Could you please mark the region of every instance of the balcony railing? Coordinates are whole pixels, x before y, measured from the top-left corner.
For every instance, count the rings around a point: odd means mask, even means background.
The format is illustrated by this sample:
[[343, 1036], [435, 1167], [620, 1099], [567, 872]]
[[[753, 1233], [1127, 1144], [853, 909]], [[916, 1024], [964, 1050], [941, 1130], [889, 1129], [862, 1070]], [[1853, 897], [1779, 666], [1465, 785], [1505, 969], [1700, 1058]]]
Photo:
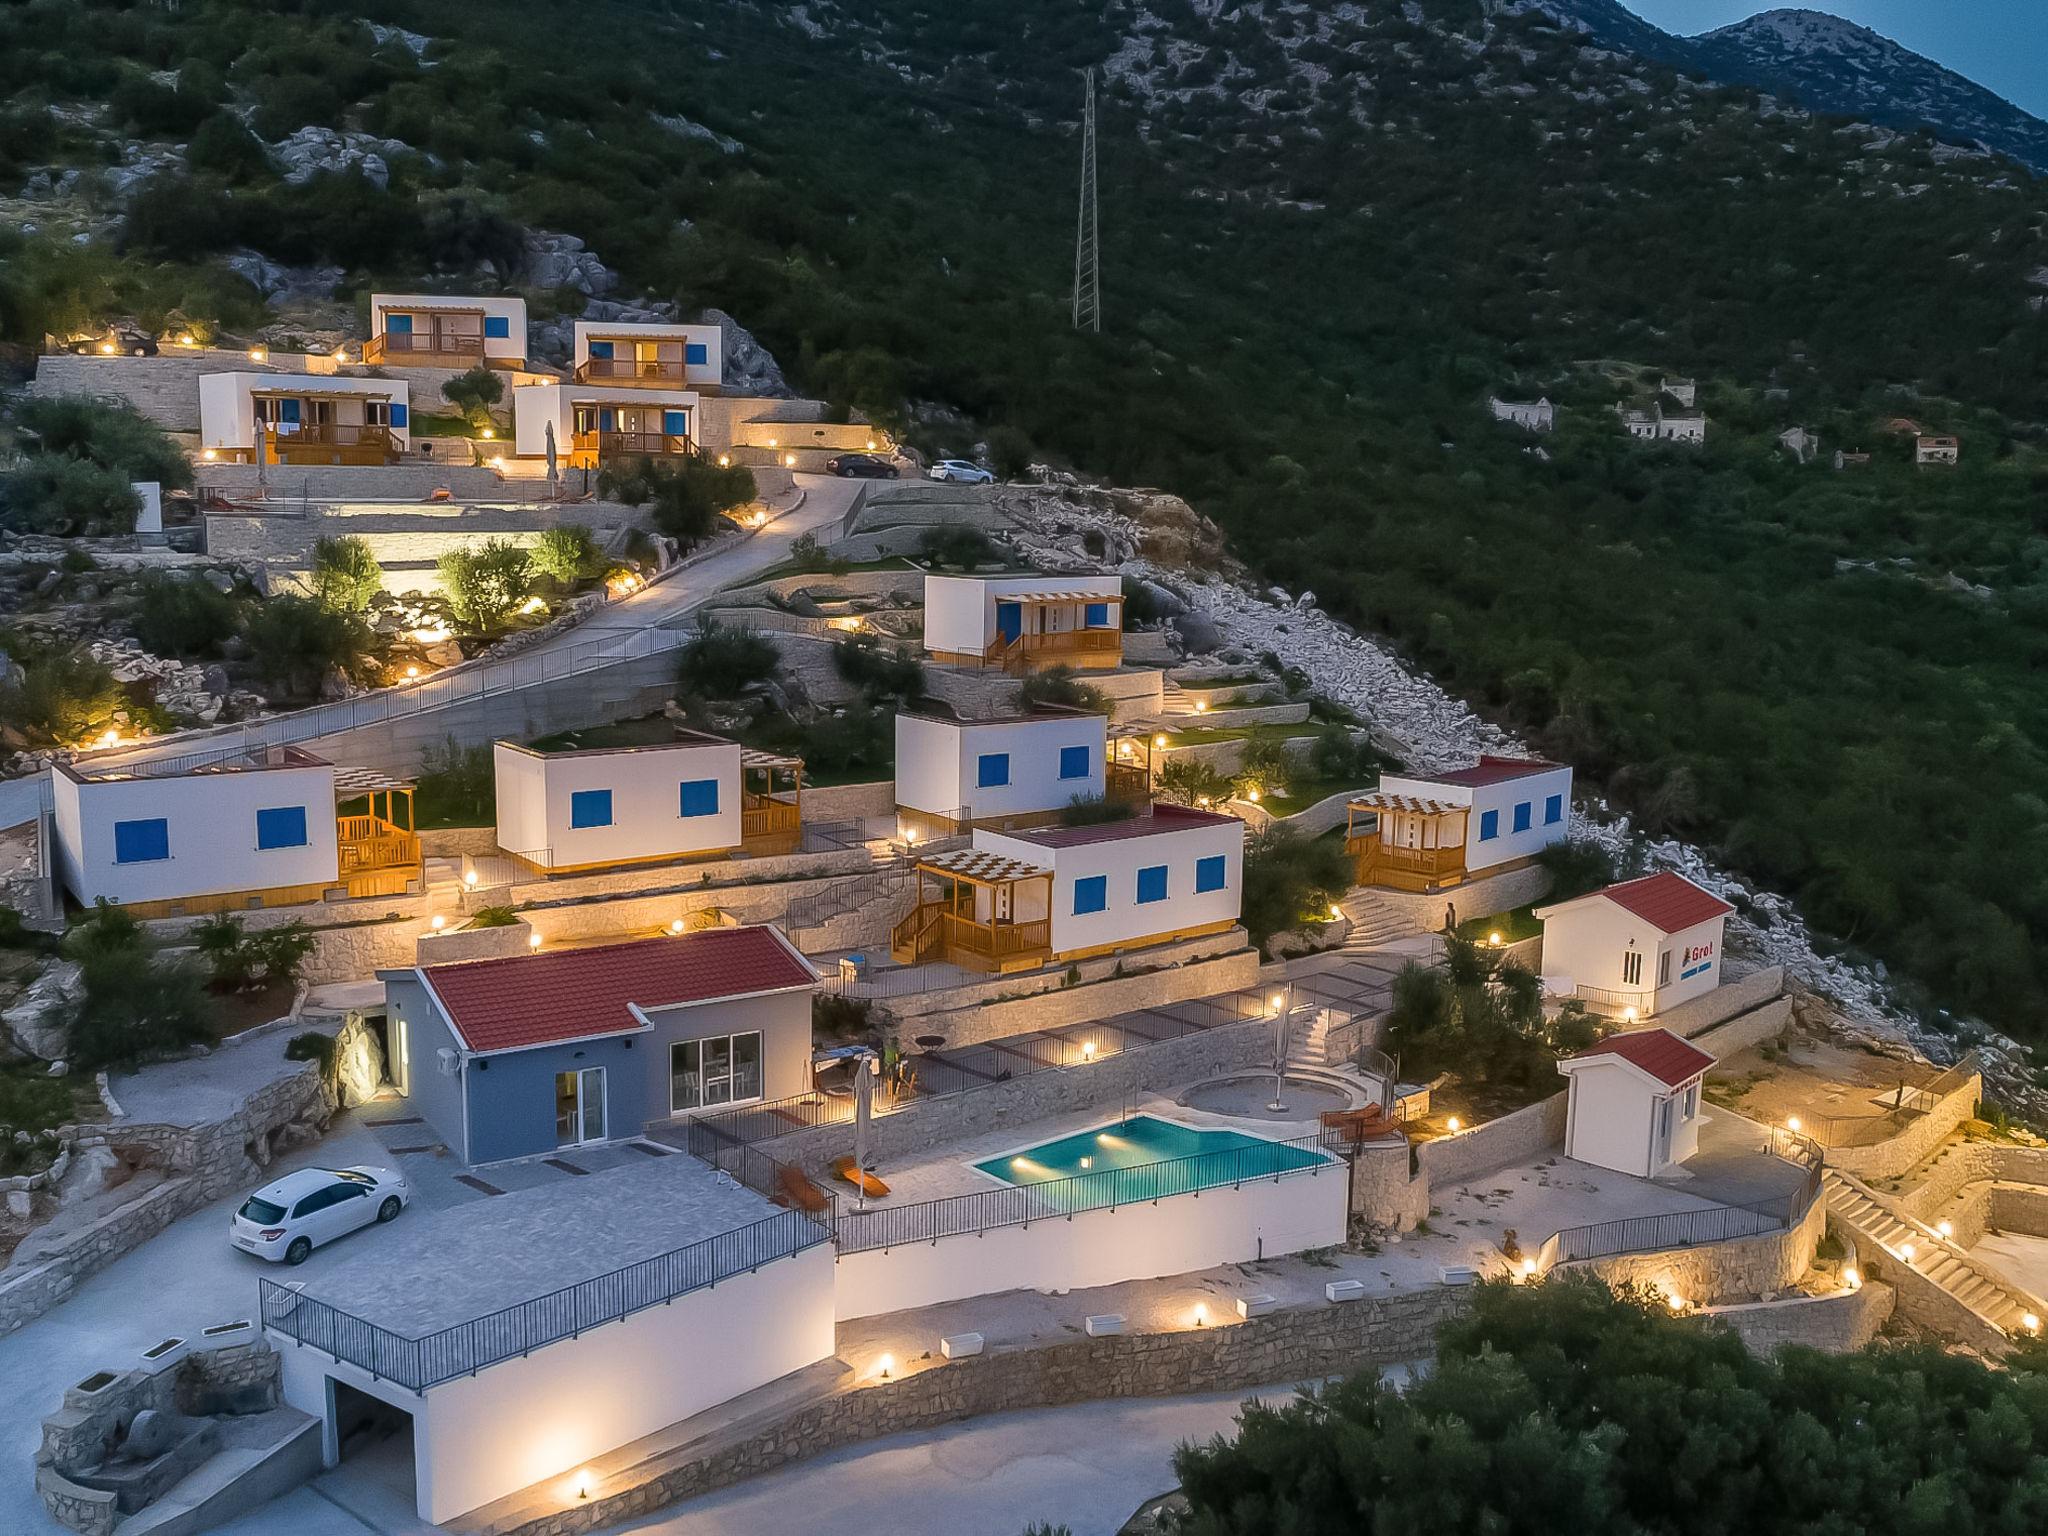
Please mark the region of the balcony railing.
[[344, 876], [385, 869], [419, 867], [422, 853], [419, 837], [377, 817], [357, 815], [337, 817], [339, 872]]
[[1150, 800], [1151, 780], [1149, 771], [1144, 768], [1112, 761], [1105, 766], [1105, 798], [1115, 801], [1140, 802]]
[[830, 1206], [816, 1217], [795, 1208], [472, 1320], [417, 1337], [404, 1336], [266, 1278], [259, 1282], [263, 1326], [416, 1393], [617, 1320], [832, 1240]]
[[1354, 857], [1359, 885], [1382, 885], [1397, 889], [1420, 891], [1460, 880], [1465, 876], [1465, 848], [1461, 845], [1427, 848], [1386, 845], [1377, 832], [1350, 837], [1346, 848]]
[[930, 958], [965, 959], [993, 962], [1050, 952], [1050, 919], [979, 921], [926, 902], [899, 923], [892, 936], [892, 952], [902, 963], [915, 964]]
[[272, 461], [281, 464], [385, 464], [397, 459], [399, 450], [388, 426], [325, 423], [293, 426], [259, 422], [260, 442]]
[[389, 331], [364, 342], [363, 360], [366, 365], [392, 361], [412, 361], [432, 357], [481, 360], [484, 354], [482, 331], [454, 331], [444, 329], [410, 333]]
[[1096, 628], [1051, 632], [1022, 633], [1014, 637], [998, 636], [986, 659], [1013, 672], [1025, 670], [1035, 664], [1050, 665], [1068, 657], [1121, 655], [1121, 630]]
[[800, 806], [792, 800], [754, 796], [749, 796], [742, 806], [742, 834], [745, 841], [797, 833], [801, 828]]
[[598, 461], [626, 457], [686, 457], [696, 452], [688, 435], [655, 431], [599, 431], [575, 434], [572, 440], [573, 451], [594, 456]]
[[578, 383], [605, 382], [626, 382], [656, 385], [679, 385], [687, 379], [687, 366], [681, 359], [663, 359], [599, 358], [593, 357], [576, 366], [574, 376]]

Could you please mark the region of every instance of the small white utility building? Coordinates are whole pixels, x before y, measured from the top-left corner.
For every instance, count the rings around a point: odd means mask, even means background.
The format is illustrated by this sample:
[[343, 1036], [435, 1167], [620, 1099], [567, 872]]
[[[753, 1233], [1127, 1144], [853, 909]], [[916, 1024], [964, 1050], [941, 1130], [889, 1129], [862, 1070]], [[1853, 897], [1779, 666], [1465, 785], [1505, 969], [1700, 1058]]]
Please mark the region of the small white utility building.
[[996, 665], [1015, 672], [1061, 664], [1076, 668], [1115, 668], [1121, 664], [1122, 582], [1118, 575], [1022, 575], [993, 577], [926, 575], [924, 584], [926, 649], [939, 663], [969, 666]]
[[1542, 969], [1553, 990], [1573, 993], [1599, 1010], [1628, 1019], [1647, 1018], [1718, 987], [1725, 921], [1733, 906], [1673, 872], [1660, 872], [1533, 911], [1544, 924]]
[[1352, 799], [1347, 847], [1355, 859], [1358, 883], [1414, 891], [1445, 890], [1475, 878], [1528, 864], [1545, 848], [1570, 836], [1571, 767], [1542, 760], [1484, 756], [1472, 767], [1433, 774], [1385, 774], [1376, 790]]
[[1107, 719], [1101, 715], [1070, 709], [1046, 709], [1002, 718], [964, 721], [938, 715], [903, 712], [896, 716], [896, 798], [902, 824], [914, 835], [931, 835], [960, 821], [1003, 822], [1018, 818], [1043, 820], [1079, 800], [1102, 799], [1106, 792]]
[[715, 390], [722, 380], [722, 331], [714, 324], [664, 324], [576, 321], [573, 336], [573, 379], [579, 383], [620, 383], [666, 387]]
[[1556, 1065], [1569, 1082], [1565, 1151], [1570, 1158], [1626, 1174], [1654, 1178], [1695, 1154], [1703, 1117], [1702, 1080], [1716, 1058], [1661, 1027], [1618, 1034]]
[[1239, 921], [1245, 824], [1230, 815], [1161, 804], [1120, 820], [1077, 826], [1048, 826], [1000, 833], [977, 828], [972, 847], [920, 857], [916, 867], [918, 903], [893, 931], [892, 954], [901, 964], [938, 960], [999, 973], [1227, 931]]
[[527, 309], [523, 298], [503, 296], [453, 296], [410, 294], [371, 294], [371, 336], [362, 349], [364, 363], [465, 369], [480, 364], [512, 368], [524, 362], [527, 354]]
[[612, 458], [675, 458], [695, 453], [698, 439], [698, 392], [676, 387], [658, 387], [600, 379], [596, 381], [524, 385], [513, 388], [514, 452], [523, 459], [545, 458], [551, 427], [558, 463], [564, 466], [593, 468]]
[[203, 374], [199, 380], [201, 458], [207, 461], [256, 463], [259, 449], [272, 464], [382, 464], [392, 462], [410, 448], [409, 387], [404, 380], [253, 372]]
[[503, 851], [536, 870], [554, 873], [749, 851], [786, 851], [801, 834], [801, 763], [798, 759], [744, 749], [737, 743], [704, 733], [683, 731], [671, 742], [627, 747], [551, 748], [500, 741], [494, 744], [498, 842]]

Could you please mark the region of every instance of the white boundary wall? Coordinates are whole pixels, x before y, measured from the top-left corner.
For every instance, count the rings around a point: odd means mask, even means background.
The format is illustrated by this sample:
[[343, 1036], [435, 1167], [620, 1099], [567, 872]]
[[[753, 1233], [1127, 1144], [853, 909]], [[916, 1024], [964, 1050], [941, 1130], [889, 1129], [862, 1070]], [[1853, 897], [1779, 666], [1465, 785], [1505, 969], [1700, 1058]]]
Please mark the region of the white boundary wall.
[[1055, 1215], [1024, 1225], [840, 1256], [836, 1290], [838, 1318], [846, 1320], [1016, 1289], [1065, 1290], [1178, 1274], [1343, 1243], [1347, 1227], [1347, 1168], [1339, 1161], [1321, 1167], [1070, 1216]]

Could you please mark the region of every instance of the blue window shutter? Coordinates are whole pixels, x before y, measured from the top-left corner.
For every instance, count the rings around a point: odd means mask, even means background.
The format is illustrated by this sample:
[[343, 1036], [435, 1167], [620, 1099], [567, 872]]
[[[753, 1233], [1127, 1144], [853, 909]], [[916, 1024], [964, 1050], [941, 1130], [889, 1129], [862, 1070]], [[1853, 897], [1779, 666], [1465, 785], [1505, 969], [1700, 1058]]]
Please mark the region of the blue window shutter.
[[1532, 814], [1532, 802], [1520, 802], [1513, 807], [1512, 830], [1516, 832], [1522, 832], [1530, 829]]
[[600, 408], [598, 415], [598, 431], [603, 432], [610, 432], [615, 430], [615, 412], [610, 408]]
[[280, 848], [301, 847], [308, 845], [307, 813], [304, 806], [292, 806], [256, 810], [257, 846], [259, 850]]
[[1167, 865], [1140, 868], [1137, 873], [1137, 901], [1142, 904], [1163, 901], [1167, 896]]
[[1075, 880], [1073, 911], [1077, 916], [1104, 911], [1106, 907], [1106, 876], [1098, 875]]
[[1061, 747], [1059, 757], [1059, 776], [1061, 780], [1082, 779], [1089, 777], [1089, 748], [1084, 745]]
[[1562, 820], [1563, 810], [1563, 801], [1561, 795], [1551, 795], [1545, 800], [1545, 825], [1556, 824]]
[[1226, 883], [1226, 859], [1222, 854], [1200, 858], [1196, 865], [1195, 891], [1199, 893], [1222, 890]]
[[685, 343], [685, 361], [687, 365], [708, 365], [708, 346], [703, 343]]
[[588, 345], [588, 354], [591, 359], [598, 360], [612, 360], [615, 355], [614, 343], [607, 341], [591, 341]]
[[114, 822], [115, 863], [120, 864], [165, 860], [169, 857], [167, 823], [163, 818], [121, 821]]
[[1487, 810], [1481, 814], [1479, 838], [1480, 842], [1491, 840], [1498, 836], [1499, 814], [1497, 810]]
[[483, 324], [483, 333], [486, 338], [497, 339], [508, 339], [510, 334], [509, 317], [501, 316], [485, 316]]
[[279, 419], [283, 422], [296, 424], [301, 422], [301, 402], [293, 397], [279, 400]]
[[1109, 622], [1109, 605], [1105, 602], [1099, 603], [1091, 602], [1086, 605], [1085, 614], [1085, 627], [1096, 628], [1108, 627]]
[[385, 322], [388, 334], [410, 335], [413, 330], [413, 317], [408, 314], [394, 313], [387, 314]]
[[687, 436], [689, 431], [689, 412], [685, 409], [663, 411], [663, 432], [668, 435]]
[[613, 822], [611, 790], [588, 790], [571, 792], [570, 828], [592, 828], [608, 826]]
[[388, 407], [388, 424], [395, 429], [407, 429], [409, 424], [409, 409], [407, 404], [393, 401]]
[[978, 763], [977, 787], [996, 787], [1007, 786], [1010, 782], [1010, 759], [1007, 753], [981, 754]]
[[707, 780], [683, 782], [680, 789], [680, 815], [685, 818], [716, 815], [719, 809], [718, 780]]

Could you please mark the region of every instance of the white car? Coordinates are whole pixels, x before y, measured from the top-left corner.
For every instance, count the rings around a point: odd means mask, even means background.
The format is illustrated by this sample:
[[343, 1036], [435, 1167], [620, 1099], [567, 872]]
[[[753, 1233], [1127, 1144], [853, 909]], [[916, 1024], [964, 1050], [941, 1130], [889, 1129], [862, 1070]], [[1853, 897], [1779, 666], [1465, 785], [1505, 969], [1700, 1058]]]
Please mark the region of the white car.
[[993, 483], [995, 477], [992, 472], [968, 461], [949, 459], [935, 462], [928, 471], [927, 476], [929, 480], [969, 484], [982, 484]]
[[289, 1174], [252, 1194], [231, 1219], [230, 1241], [235, 1248], [271, 1262], [302, 1264], [314, 1248], [362, 1227], [394, 1220], [413, 1196], [409, 1181], [395, 1170], [372, 1165], [341, 1169], [304, 1169]]

